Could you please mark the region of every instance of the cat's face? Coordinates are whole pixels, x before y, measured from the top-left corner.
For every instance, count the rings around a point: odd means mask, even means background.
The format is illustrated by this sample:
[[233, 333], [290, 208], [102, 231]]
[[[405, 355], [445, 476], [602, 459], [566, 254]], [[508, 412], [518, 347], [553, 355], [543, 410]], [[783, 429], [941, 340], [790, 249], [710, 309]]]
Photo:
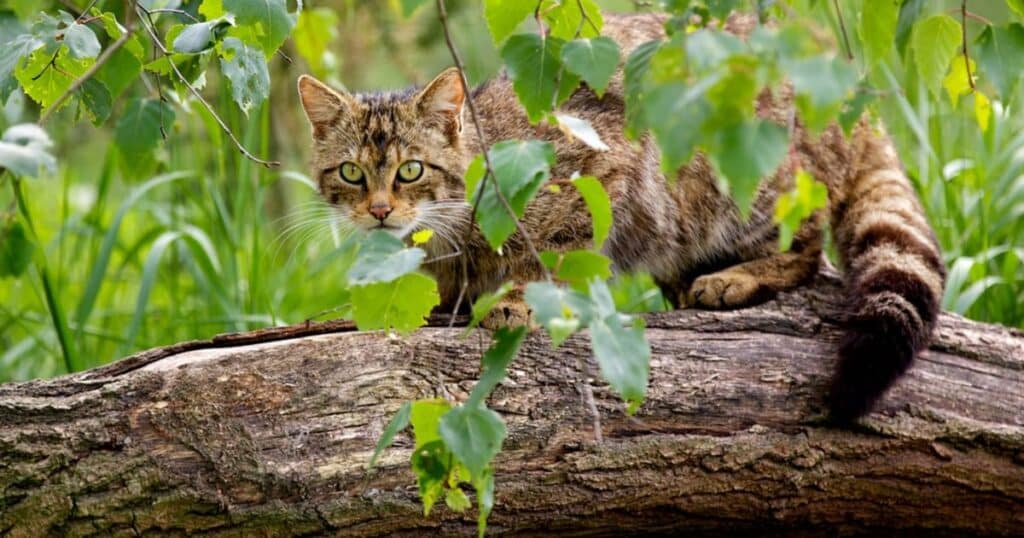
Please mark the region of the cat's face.
[[421, 91], [384, 94], [351, 95], [336, 91], [308, 76], [299, 77], [298, 85], [303, 107], [312, 126], [313, 146], [313, 171], [323, 197], [338, 209], [341, 216], [356, 226], [367, 230], [381, 228], [401, 238], [418, 229], [431, 229], [444, 235], [449, 230], [455, 233], [455, 221], [464, 219], [466, 208], [462, 179], [467, 163], [461, 147], [463, 91], [458, 70], [450, 69], [442, 73]]

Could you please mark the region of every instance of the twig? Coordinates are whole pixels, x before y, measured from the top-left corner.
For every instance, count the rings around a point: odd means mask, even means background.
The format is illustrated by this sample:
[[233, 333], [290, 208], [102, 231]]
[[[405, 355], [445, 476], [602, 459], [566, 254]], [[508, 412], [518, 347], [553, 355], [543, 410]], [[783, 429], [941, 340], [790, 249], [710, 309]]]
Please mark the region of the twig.
[[[468, 222], [466, 236], [472, 233], [473, 222], [489, 178], [494, 178], [494, 168], [489, 157], [489, 145], [481, 124], [468, 82], [465, 76], [464, 65], [451, 38], [444, 0], [436, 0], [439, 16], [447, 46], [459, 75], [460, 82], [470, 113], [472, 122], [481, 147], [486, 169], [480, 184], [480, 194], [474, 202]], [[551, 275], [542, 261], [531, 239], [506, 198], [499, 188], [495, 179], [494, 189], [497, 197], [514, 221], [518, 232], [522, 235], [524, 243], [532, 256], [536, 259], [547, 281], [551, 281]], [[458, 300], [453, 309], [453, 316], [457, 312], [461, 304], [468, 281], [466, 256], [463, 256], [463, 281]]]
[[200, 23], [201, 21], [197, 18], [185, 10], [168, 8], [149, 9], [148, 12], [150, 14], [159, 14], [164, 13], [175, 14], [181, 16], [187, 17], [195, 23]]
[[961, 5], [962, 27], [962, 42], [964, 63], [968, 82], [972, 91], [976, 91], [975, 83], [971, 72], [968, 48], [967, 31], [967, 27], [966, 22], [968, 14], [967, 7], [967, 0], [962, 0]]
[[592, 421], [593, 434], [596, 442], [603, 443], [603, 436], [600, 413], [596, 405], [590, 380], [590, 370], [589, 365], [583, 357], [576, 353], [576, 360], [581, 377], [579, 385], [579, 389], [584, 403], [591, 415]]
[[124, 44], [130, 39], [134, 32], [134, 27], [130, 25], [121, 36], [108, 47], [103, 52], [92, 66], [73, 82], [64, 93], [59, 96], [41, 115], [37, 123], [41, 125], [51, 116], [54, 111], [58, 110], [63, 103], [97, 73]]
[[280, 166], [280, 162], [264, 160], [256, 156], [247, 150], [230, 129], [208, 101], [198, 92], [181, 72], [173, 60], [172, 55], [163, 44], [152, 25], [146, 23], [142, 15], [150, 13], [147, 9], [136, 2], [135, 7], [140, 10], [139, 17], [143, 27], [147, 32], [153, 42], [167, 59], [172, 70], [189, 91], [203, 106], [210, 114], [240, 152], [247, 158], [268, 168]]
[[[985, 17], [973, 12], [968, 10], [966, 13], [966, 19], [970, 19], [985, 25], [992, 26], [993, 22]], [[963, 15], [963, 8], [954, 8], [948, 9], [948, 13], [953, 14], [960, 12]]]
[[838, 0], [833, 0], [834, 5], [844, 44], [848, 59], [852, 61], [854, 57], [846, 28], [842, 12], [840, 8]]

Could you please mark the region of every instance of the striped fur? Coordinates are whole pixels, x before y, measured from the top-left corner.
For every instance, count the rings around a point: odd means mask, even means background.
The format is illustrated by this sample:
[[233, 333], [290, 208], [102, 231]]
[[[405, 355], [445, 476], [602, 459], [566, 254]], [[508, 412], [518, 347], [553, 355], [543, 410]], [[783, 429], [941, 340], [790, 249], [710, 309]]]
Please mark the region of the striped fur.
[[[473, 90], [472, 97], [489, 140], [538, 139], [552, 143], [558, 156], [551, 179], [561, 189], [541, 189], [520, 220], [537, 250], [563, 251], [590, 247], [592, 230], [585, 202], [567, 179], [576, 173], [598, 177], [611, 198], [614, 222], [604, 249], [617, 271], [647, 270], [677, 306], [736, 308], [758, 303], [809, 281], [818, 272], [822, 248], [822, 223], [830, 216], [846, 273], [851, 312], [849, 330], [839, 350], [840, 361], [831, 395], [832, 414], [843, 421], [862, 415], [907, 367], [915, 354], [926, 345], [938, 311], [945, 273], [934, 237], [886, 136], [863, 120], [849, 138], [835, 124], [813, 137], [794, 116], [792, 92], [785, 88], [762, 92], [755, 107], [760, 117], [795, 127], [789, 158], [759, 186], [750, 218], [744, 222], [730, 197], [719, 191], [713, 168], [702, 154], [677, 171], [672, 185], [661, 171], [659, 149], [648, 135], [632, 141], [623, 136], [625, 106], [622, 73], [618, 73], [601, 98], [584, 86], [559, 108], [563, 112], [589, 121], [610, 149], [599, 152], [549, 125], [530, 125], [507, 78], [499, 77]], [[437, 232], [426, 247], [430, 261], [424, 267], [436, 277], [445, 311], [510, 281], [520, 284], [540, 278], [543, 271], [517, 231], [497, 254], [476, 230], [470, 230], [462, 177], [472, 157], [484, 148], [474, 128], [462, 129], [464, 97], [457, 71], [446, 70], [424, 89], [354, 96], [332, 90], [304, 76], [299, 89], [314, 136], [313, 168], [323, 194], [351, 224], [365, 228], [382, 227], [401, 237], [424, 227]], [[777, 196], [791, 189], [800, 167], [828, 186], [831, 210], [818, 212], [798, 228], [790, 252], [777, 251], [778, 230], [771, 218]], [[624, 56], [643, 41], [664, 37], [662, 16], [607, 16], [604, 32], [620, 43]], [[483, 324], [527, 323], [530, 312], [516, 291]], [[413, 184], [396, 181], [395, 170], [409, 158], [424, 162], [424, 176]], [[355, 186], [338, 178], [339, 166], [347, 160], [366, 172], [366, 181]], [[742, 35], [750, 29], [749, 19], [732, 18], [726, 28]], [[371, 215], [372, 208], [392, 210], [385, 219]]]
[[853, 134], [854, 166], [844, 193], [832, 204], [832, 226], [844, 268], [850, 314], [849, 325], [839, 347], [839, 363], [830, 394], [830, 406], [835, 419], [847, 421], [866, 413], [875, 401], [909, 366], [915, 355], [928, 344], [939, 310], [945, 278], [945, 270], [934, 234], [924, 218], [924, 213], [886, 135], [861, 124]]

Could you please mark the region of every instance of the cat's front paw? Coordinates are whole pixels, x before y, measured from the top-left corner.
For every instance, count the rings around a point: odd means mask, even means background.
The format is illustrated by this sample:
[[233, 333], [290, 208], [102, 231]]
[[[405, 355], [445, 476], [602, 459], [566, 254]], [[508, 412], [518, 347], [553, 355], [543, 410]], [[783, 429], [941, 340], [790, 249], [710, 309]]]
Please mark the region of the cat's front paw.
[[508, 300], [506, 299], [499, 302], [481, 321], [481, 326], [490, 330], [495, 330], [501, 327], [513, 327], [526, 326], [532, 330], [536, 327], [532, 315], [532, 311], [528, 305], [521, 300]]
[[724, 271], [699, 277], [694, 281], [685, 297], [686, 305], [708, 308], [721, 309], [738, 308], [759, 303], [770, 298], [771, 292], [759, 282], [755, 276], [745, 273]]

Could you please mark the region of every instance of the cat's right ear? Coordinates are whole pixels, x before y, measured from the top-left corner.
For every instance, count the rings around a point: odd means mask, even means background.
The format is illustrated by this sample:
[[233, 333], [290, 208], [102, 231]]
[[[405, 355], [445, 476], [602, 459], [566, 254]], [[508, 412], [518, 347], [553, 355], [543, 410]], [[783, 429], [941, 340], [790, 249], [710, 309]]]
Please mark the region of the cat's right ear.
[[314, 78], [307, 75], [301, 75], [298, 80], [298, 90], [305, 113], [309, 121], [315, 129], [321, 129], [335, 122], [339, 116], [349, 108], [351, 101], [351, 97], [340, 93]]

